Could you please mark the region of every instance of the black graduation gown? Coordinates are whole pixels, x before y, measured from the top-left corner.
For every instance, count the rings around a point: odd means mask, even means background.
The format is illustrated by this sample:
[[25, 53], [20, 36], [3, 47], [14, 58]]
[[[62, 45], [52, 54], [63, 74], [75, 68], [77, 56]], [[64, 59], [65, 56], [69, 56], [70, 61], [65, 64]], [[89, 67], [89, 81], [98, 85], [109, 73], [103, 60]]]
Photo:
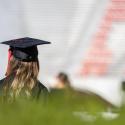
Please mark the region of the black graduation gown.
[[[48, 91], [46, 87], [39, 81], [37, 81], [37, 83], [35, 87], [33, 88], [32, 93], [32, 97], [36, 99], [42, 98], [42, 99], [46, 100], [48, 96]], [[7, 78], [10, 82], [8, 83], [10, 84], [9, 87], [11, 85], [14, 79], [14, 75], [11, 75], [11, 76], [3, 78], [4, 79], [0, 80], [0, 92], [1, 94], [0, 95], [2, 95], [3, 90], [2, 92], [4, 86], [4, 82]]]

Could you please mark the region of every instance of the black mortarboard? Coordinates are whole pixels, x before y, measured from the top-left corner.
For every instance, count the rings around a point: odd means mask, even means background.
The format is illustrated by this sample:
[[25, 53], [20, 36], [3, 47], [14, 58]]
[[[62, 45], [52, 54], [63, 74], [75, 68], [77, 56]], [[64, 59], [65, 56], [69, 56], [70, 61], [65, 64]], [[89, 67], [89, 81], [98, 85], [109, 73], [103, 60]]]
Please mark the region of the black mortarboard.
[[38, 39], [31, 38], [27, 37], [23, 37], [25, 38], [21, 38], [7, 41], [1, 43], [4, 44], [9, 45], [13, 55], [15, 58], [21, 61], [25, 61], [27, 62], [36, 60], [38, 56], [38, 52], [37, 45], [50, 44], [50, 42], [45, 41]]

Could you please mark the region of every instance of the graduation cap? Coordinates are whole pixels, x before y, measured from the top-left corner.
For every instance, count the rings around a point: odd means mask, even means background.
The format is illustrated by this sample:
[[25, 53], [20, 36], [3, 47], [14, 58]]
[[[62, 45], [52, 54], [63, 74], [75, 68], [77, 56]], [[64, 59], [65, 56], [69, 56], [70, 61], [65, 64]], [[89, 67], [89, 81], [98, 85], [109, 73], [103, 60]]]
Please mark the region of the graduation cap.
[[13, 56], [17, 59], [21, 61], [28, 62], [37, 60], [38, 56], [38, 52], [37, 45], [50, 44], [50, 42], [38, 39], [37, 39], [26, 37], [23, 38], [15, 39], [3, 42], [0, 44], [5, 44], [10, 46], [10, 50], [11, 50]]

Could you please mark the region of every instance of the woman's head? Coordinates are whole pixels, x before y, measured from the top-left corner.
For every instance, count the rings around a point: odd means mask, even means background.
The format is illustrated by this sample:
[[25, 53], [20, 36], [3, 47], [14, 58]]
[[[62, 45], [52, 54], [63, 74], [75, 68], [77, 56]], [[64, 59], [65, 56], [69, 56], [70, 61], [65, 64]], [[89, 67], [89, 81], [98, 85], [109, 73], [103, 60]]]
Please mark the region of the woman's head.
[[[28, 73], [28, 69], [30, 74], [32, 72], [34, 72], [34, 74], [38, 74], [39, 70], [39, 65], [38, 56], [38, 52], [37, 47], [28, 48], [25, 50], [21, 50], [17, 53], [20, 55], [16, 56], [17, 54], [14, 53], [15, 50], [19, 50], [11, 47], [10, 48], [8, 52], [8, 64], [6, 74], [6, 76], [12, 75], [10, 74], [15, 73], [17, 74], [20, 70], [21, 72], [21, 70]], [[35, 51], [34, 53], [36, 53], [32, 56], [31, 56], [31, 52], [28, 52], [27, 54], [27, 49], [29, 51]], [[30, 58], [30, 60], [27, 59], [30, 57], [31, 57], [33, 58]], [[30, 55], [29, 57], [28, 53], [30, 53]], [[25, 53], [23, 52], [26, 52], [26, 55]], [[25, 54], [25, 56], [23, 55]], [[21, 58], [22, 56], [22, 60]], [[24, 59], [25, 58], [25, 61]], [[32, 49], [33, 48], [33, 49], [33, 50]], [[34, 48], [36, 49], [34, 50], [35, 49]]]
[[38, 75], [39, 71], [39, 63], [38, 59], [30, 62], [24, 62], [17, 59], [12, 55], [8, 62], [8, 66], [6, 75], [8, 76], [12, 74], [13, 73], [17, 74], [23, 72], [24, 73], [31, 74], [34, 75], [32, 74]]

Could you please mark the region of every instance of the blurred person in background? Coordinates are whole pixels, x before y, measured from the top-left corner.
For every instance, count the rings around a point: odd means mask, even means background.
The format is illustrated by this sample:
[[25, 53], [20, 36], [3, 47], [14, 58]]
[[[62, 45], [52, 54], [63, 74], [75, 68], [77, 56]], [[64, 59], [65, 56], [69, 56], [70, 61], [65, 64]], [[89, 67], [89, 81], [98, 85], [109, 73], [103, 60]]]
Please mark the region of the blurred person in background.
[[71, 81], [69, 80], [69, 76], [65, 73], [64, 72], [60, 72], [56, 77], [56, 78], [53, 82], [52, 86], [51, 87], [51, 93], [50, 97], [58, 103], [61, 102], [63, 104], [70, 105], [68, 104], [74, 103], [73, 105], [77, 107], [79, 104], [82, 108], [86, 107], [88, 111], [89, 110], [94, 110], [89, 107], [94, 107], [95, 105], [95, 108], [98, 104], [98, 108], [95, 110], [98, 110], [103, 109], [101, 110], [106, 111], [110, 109], [111, 109], [111, 111], [114, 106], [99, 96], [94, 93], [90, 91], [84, 90], [80, 90], [75, 88], [71, 85]]
[[125, 105], [125, 80], [122, 81], [122, 85], [123, 97], [123, 105]]
[[72, 89], [70, 85], [71, 85], [71, 83], [67, 74], [63, 72], [59, 72], [52, 83], [51, 84], [50, 89], [51, 93], [51, 97], [57, 98], [55, 97], [59, 98], [57, 97], [58, 95], [60, 99], [61, 97], [64, 98], [66, 96], [70, 96], [71, 91]]
[[70, 86], [70, 82], [69, 78], [67, 74], [63, 72], [60, 72], [56, 77], [56, 79], [54, 83], [53, 82], [53, 86], [51, 86], [51, 89], [60, 89], [58, 90], [64, 89]]
[[0, 91], [2, 95], [3, 99], [8, 101], [12, 99], [13, 100], [20, 96], [28, 97], [39, 98], [41, 94], [43, 96], [47, 94], [48, 92], [47, 88], [38, 80], [39, 69], [39, 65], [38, 52], [37, 45], [47, 44], [51, 43], [42, 40], [31, 38], [26, 37], [24, 38], [16, 39], [4, 42], [1, 43], [4, 44], [5, 44], [10, 46], [8, 54], [8, 65], [7, 69], [6, 76], [4, 79], [0, 80]]

